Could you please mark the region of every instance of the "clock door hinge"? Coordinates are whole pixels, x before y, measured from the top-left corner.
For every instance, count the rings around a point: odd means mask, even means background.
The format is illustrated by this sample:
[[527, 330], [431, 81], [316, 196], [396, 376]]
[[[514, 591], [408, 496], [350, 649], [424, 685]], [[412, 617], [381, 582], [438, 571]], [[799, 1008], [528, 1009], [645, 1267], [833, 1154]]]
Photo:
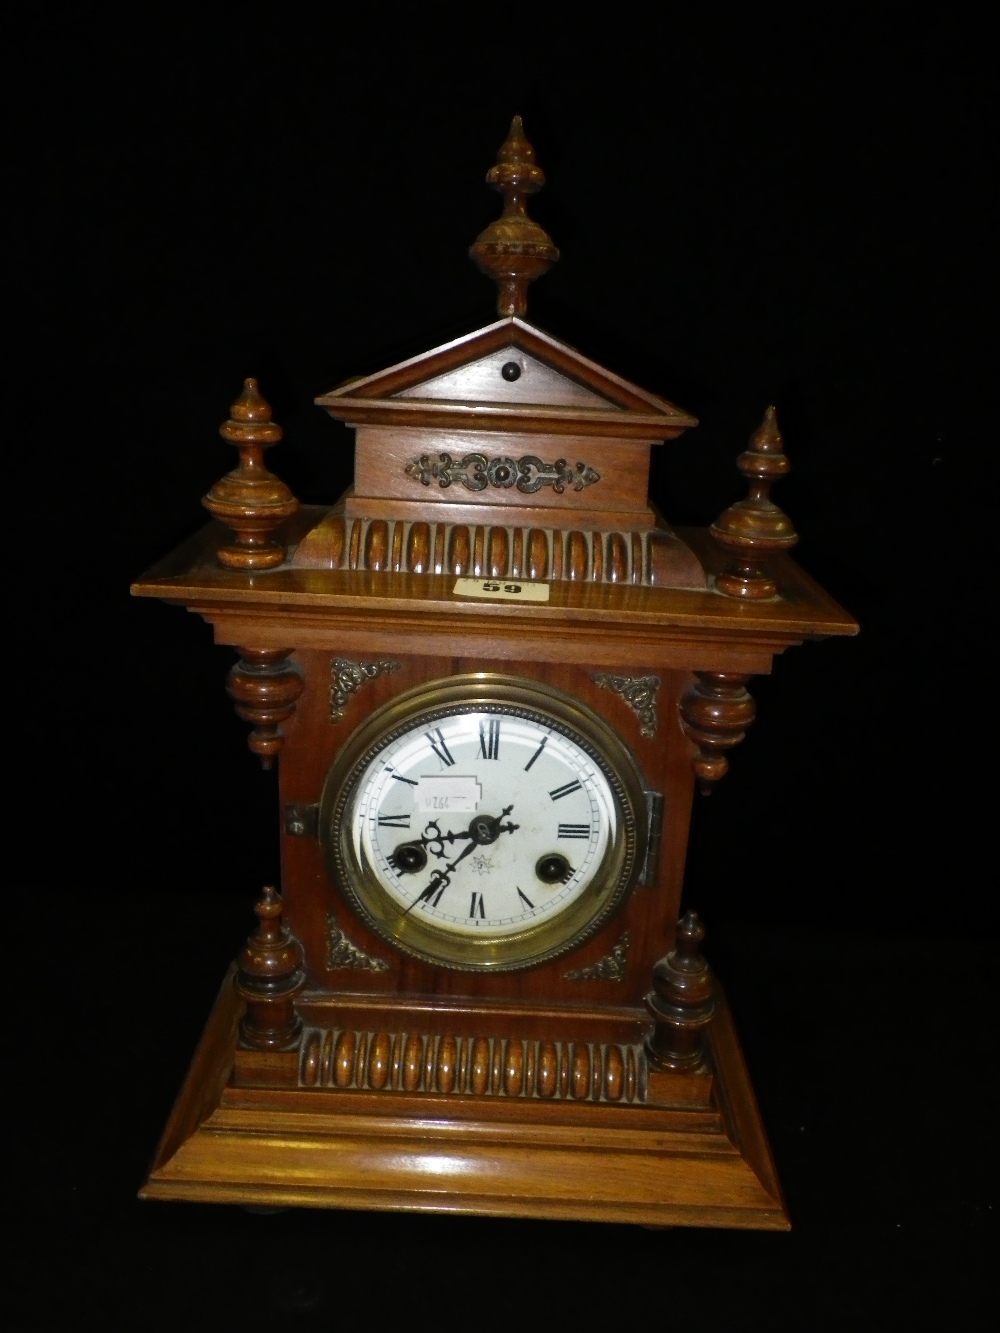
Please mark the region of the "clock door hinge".
[[284, 809], [284, 827], [287, 834], [294, 836], [318, 838], [319, 803], [287, 803]]
[[647, 844], [645, 858], [638, 882], [642, 885], [655, 884], [659, 876], [660, 853], [664, 808], [664, 793], [646, 790], [644, 794], [645, 798], [647, 825]]

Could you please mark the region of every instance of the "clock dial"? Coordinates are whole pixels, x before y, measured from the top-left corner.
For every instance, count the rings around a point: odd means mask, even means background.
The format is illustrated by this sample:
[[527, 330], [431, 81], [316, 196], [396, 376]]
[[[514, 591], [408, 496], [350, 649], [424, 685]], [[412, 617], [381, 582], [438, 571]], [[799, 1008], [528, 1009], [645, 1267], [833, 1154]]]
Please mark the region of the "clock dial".
[[595, 760], [570, 737], [517, 714], [502, 716], [471, 710], [442, 720], [433, 730], [417, 723], [375, 757], [359, 782], [354, 821], [354, 847], [358, 860], [371, 863], [387, 893], [407, 912], [418, 911], [444, 931], [465, 935], [512, 935], [559, 914], [590, 884], [602, 865], [608, 843], [615, 835], [619, 817], [609, 783]]
[[370, 924], [399, 947], [445, 965], [473, 968], [525, 966], [563, 950], [593, 932], [635, 879], [643, 840], [641, 783], [633, 761], [610, 730], [595, 715], [548, 688], [493, 676], [423, 687], [375, 714], [349, 748], [353, 764], [345, 777], [342, 759], [326, 784], [322, 824], [340, 886]]

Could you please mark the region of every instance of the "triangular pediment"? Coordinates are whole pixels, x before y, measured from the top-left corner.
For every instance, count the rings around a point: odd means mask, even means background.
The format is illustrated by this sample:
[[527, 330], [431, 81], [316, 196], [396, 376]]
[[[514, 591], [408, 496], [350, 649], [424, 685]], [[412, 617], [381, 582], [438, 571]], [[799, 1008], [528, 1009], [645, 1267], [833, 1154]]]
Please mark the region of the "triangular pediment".
[[474, 429], [580, 430], [589, 434], [619, 434], [666, 439], [697, 423], [694, 419], [671, 403], [610, 372], [558, 340], [518, 318], [507, 318], [374, 374], [348, 382], [316, 400], [335, 417], [356, 424], [371, 422], [417, 424], [417, 418]]
[[601, 411], [623, 411], [621, 405], [552, 367], [515, 344], [511, 344], [497, 349], [451, 370], [396, 392], [393, 397], [430, 401], [465, 401], [528, 404], [553, 407], [559, 406]]

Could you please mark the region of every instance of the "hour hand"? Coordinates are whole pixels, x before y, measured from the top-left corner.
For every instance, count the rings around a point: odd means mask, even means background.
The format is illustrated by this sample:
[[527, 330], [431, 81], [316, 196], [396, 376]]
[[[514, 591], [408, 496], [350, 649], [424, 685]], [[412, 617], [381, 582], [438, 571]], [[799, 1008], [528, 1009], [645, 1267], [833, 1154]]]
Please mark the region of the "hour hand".
[[419, 841], [422, 847], [427, 848], [435, 856], [442, 859], [445, 855], [444, 843], [454, 844], [457, 840], [468, 839], [471, 835], [468, 831], [464, 831], [456, 833], [450, 830], [442, 834], [437, 820], [431, 820], [425, 827], [424, 833], [420, 837]]
[[451, 874], [462, 860], [474, 851], [477, 844], [471, 841], [455, 860], [447, 865], [443, 871], [435, 869], [432, 873], [430, 882], [414, 901], [404, 910], [404, 915], [409, 913], [416, 906], [431, 899], [448, 887], [451, 881]]

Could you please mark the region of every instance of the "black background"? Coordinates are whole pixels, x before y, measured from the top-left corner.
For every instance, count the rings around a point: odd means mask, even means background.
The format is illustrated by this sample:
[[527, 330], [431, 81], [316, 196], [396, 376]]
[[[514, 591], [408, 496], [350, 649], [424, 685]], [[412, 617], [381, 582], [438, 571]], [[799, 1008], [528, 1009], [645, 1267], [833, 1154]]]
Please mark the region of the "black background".
[[[625, 7], [600, 18], [505, 9], [474, 33], [465, 10], [389, 11], [364, 19], [184, 26], [150, 13], [113, 25], [49, 15], [18, 31], [7, 76], [8, 344], [5, 429], [11, 926], [25, 973], [8, 1013], [18, 1134], [12, 1180], [25, 1225], [17, 1326], [42, 1327], [54, 1311], [99, 1311], [115, 1326], [207, 1327], [228, 1311], [316, 1327], [342, 1318], [442, 1317], [694, 1320], [709, 1328], [977, 1327], [993, 1213], [995, 890], [986, 854], [992, 831], [992, 489], [996, 214], [987, 39], [954, 10], [784, 15], [714, 9], [653, 20]], [[193, 616], [127, 596], [128, 582], [205, 520], [198, 499], [235, 460], [216, 432], [245, 375], [256, 374], [287, 436], [268, 461], [304, 502], [332, 502], [351, 478], [351, 437], [312, 405], [316, 394], [492, 319], [492, 287], [466, 259], [467, 247], [500, 206], [482, 179], [517, 110], [549, 180], [531, 208], [563, 253], [529, 298], [533, 322], [701, 418], [699, 428], [657, 452], [652, 495], [673, 522], [707, 523], [742, 492], [734, 461], [768, 402], [776, 403], [794, 470], [775, 495], [803, 534], [797, 556], [862, 622], [861, 637], [791, 650], [754, 689], [759, 718], [716, 793], [696, 809], [686, 894], [710, 925], [709, 953], [729, 988], [796, 1227], [789, 1237], [293, 1212], [262, 1219], [235, 1210], [135, 1203], [136, 1189], [225, 965], [246, 933], [253, 892], [276, 872], [275, 786], [251, 757], [221, 684], [232, 657]]]

